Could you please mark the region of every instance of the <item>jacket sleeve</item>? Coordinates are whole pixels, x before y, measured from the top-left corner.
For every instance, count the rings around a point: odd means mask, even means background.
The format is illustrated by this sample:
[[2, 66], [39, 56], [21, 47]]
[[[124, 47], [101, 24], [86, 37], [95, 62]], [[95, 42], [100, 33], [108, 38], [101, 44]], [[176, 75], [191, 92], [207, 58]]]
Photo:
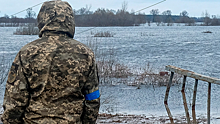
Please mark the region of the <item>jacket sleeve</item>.
[[26, 78], [24, 74], [24, 69], [22, 66], [22, 65], [19, 53], [18, 53], [12, 65], [9, 73], [5, 91], [4, 100], [3, 104], [4, 112], [1, 119], [4, 124], [18, 124], [23, 123], [23, 118], [26, 105], [27, 107], [29, 94], [28, 91], [28, 87]]
[[84, 108], [83, 112], [82, 119], [83, 124], [95, 124], [98, 115], [100, 104], [100, 94], [98, 85], [99, 85], [97, 70], [94, 60], [91, 69], [90, 67], [90, 72], [88, 78], [88, 79], [85, 84], [83, 90], [85, 97]]

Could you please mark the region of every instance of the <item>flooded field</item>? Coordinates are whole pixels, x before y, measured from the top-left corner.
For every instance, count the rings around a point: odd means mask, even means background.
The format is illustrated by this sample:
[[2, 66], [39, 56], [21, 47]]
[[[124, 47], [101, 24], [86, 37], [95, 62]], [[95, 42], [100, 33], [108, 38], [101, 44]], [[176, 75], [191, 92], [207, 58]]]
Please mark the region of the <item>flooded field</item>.
[[[213, 77], [220, 78], [220, 31], [220, 27], [202, 27], [198, 26], [192, 27], [183, 26], [163, 27], [155, 27], [142, 26], [138, 27], [100, 27], [84, 32], [82, 32], [91, 28], [89, 27], [77, 27], [76, 32], [75, 39], [80, 41], [86, 44], [90, 41], [96, 41], [97, 49], [105, 55], [111, 54], [106, 49], [113, 48], [115, 60], [128, 66], [134, 69], [133, 71], [138, 71], [138, 68], [145, 66], [149, 63], [156, 69], [164, 69], [166, 65], [173, 65], [181, 68], [190, 70], [202, 74]], [[163, 103], [166, 87], [150, 86], [141, 85], [141, 89], [121, 84], [119, 85], [100, 85], [102, 104], [100, 109], [100, 113], [107, 113], [114, 114], [118, 113], [125, 114], [130, 114], [152, 116], [167, 116], [167, 114]], [[12, 35], [16, 28], [0, 28], [0, 56], [5, 56], [10, 63], [22, 46], [38, 38], [38, 36], [32, 36]], [[184, 110], [181, 93], [181, 85], [176, 85], [171, 87], [169, 100], [169, 104], [171, 111], [174, 116], [180, 116], [184, 115]], [[207, 92], [207, 83], [203, 82], [199, 82], [198, 92], [197, 96], [196, 107], [197, 117], [206, 116]], [[211, 114], [212, 118], [216, 118], [220, 117], [219, 102], [220, 104], [220, 90], [218, 85], [212, 85]], [[186, 94], [189, 106], [191, 110], [191, 101], [193, 93], [192, 85], [194, 81], [189, 79], [187, 82], [187, 94]], [[112, 37], [93, 37], [93, 33], [107, 30], [115, 35]], [[0, 88], [0, 105], [3, 101], [4, 87], [5, 84], [2, 84]], [[205, 31], [210, 31], [214, 33], [201, 33]]]

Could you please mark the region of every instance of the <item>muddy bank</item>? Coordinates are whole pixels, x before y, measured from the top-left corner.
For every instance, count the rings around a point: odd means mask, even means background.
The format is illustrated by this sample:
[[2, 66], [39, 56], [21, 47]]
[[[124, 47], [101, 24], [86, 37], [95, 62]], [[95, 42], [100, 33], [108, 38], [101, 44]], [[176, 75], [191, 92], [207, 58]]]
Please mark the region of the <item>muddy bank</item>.
[[[101, 113], [103, 114], [99, 114], [98, 118], [96, 123], [99, 124], [104, 124], [102, 123], [109, 124], [170, 124], [170, 121], [168, 116], [160, 116], [156, 117], [152, 115], [153, 116], [137, 115], [128, 115], [118, 114], [112, 115], [114, 114], [109, 114]], [[175, 119], [174, 120], [175, 124], [187, 124], [186, 118], [182, 116], [177, 116], [173, 118]], [[205, 117], [201, 116], [202, 117], [197, 117], [197, 123], [200, 124], [206, 124], [207, 121]], [[219, 123], [220, 117], [216, 118], [212, 118], [211, 122], [214, 124], [218, 124]], [[1, 121], [0, 119], [0, 124], [4, 124]], [[0, 116], [1, 118], [1, 114]]]
[[[97, 124], [103, 124], [101, 123], [110, 124], [170, 124], [170, 121], [168, 116], [161, 116], [155, 117], [152, 115], [153, 116], [137, 115], [131, 115], [115, 114], [116, 115], [108, 114], [100, 114], [97, 120]], [[174, 123], [177, 124], [187, 124], [187, 121], [185, 117], [181, 116], [174, 116]], [[197, 123], [200, 124], [206, 124], [207, 121], [205, 117], [201, 116], [202, 117], [197, 117]], [[213, 118], [212, 121], [213, 124], [217, 124], [219, 122], [217, 122], [220, 118]]]

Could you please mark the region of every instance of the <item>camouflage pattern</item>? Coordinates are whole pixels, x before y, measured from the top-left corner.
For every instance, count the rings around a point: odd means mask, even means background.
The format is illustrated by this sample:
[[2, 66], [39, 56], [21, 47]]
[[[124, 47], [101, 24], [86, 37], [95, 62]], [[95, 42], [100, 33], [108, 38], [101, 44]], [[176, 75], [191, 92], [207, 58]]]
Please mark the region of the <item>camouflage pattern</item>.
[[61, 1], [57, 0], [58, 1], [45, 2], [42, 6], [39, 13], [37, 18], [38, 22], [38, 27], [40, 31], [39, 35], [41, 38], [45, 31], [46, 32], [52, 32], [57, 34], [60, 33], [64, 33], [68, 35], [69, 37], [73, 38], [75, 29], [76, 28], [72, 28], [75, 27], [73, 12], [71, 6], [66, 2]]
[[85, 100], [85, 95], [98, 90], [98, 78], [94, 55], [92, 51], [85, 45], [73, 39], [75, 25], [73, 19], [73, 14], [71, 6], [67, 2], [57, 1], [51, 1], [44, 3], [39, 13], [38, 18], [40, 32], [39, 36], [40, 38], [26, 45], [20, 50], [12, 64], [7, 81], [3, 106], [4, 112], [1, 119], [4, 124], [95, 124], [98, 114], [100, 103], [100, 98], [92, 100]]

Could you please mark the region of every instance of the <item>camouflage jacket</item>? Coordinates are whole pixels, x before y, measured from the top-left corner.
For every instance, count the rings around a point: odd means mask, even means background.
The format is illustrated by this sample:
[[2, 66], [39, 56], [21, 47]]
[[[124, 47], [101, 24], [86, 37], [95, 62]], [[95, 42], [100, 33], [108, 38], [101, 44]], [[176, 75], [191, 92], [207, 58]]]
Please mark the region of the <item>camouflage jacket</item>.
[[20, 50], [12, 64], [7, 81], [3, 105], [4, 111], [1, 119], [4, 124], [95, 124], [99, 109], [100, 103], [100, 97], [98, 85], [98, 78], [94, 55], [92, 51], [85, 45], [73, 39], [75, 27], [73, 13], [71, 6], [67, 2], [57, 1], [50, 1], [43, 4], [38, 16], [38, 27], [40, 31], [39, 36], [40, 38], [26, 45]]

